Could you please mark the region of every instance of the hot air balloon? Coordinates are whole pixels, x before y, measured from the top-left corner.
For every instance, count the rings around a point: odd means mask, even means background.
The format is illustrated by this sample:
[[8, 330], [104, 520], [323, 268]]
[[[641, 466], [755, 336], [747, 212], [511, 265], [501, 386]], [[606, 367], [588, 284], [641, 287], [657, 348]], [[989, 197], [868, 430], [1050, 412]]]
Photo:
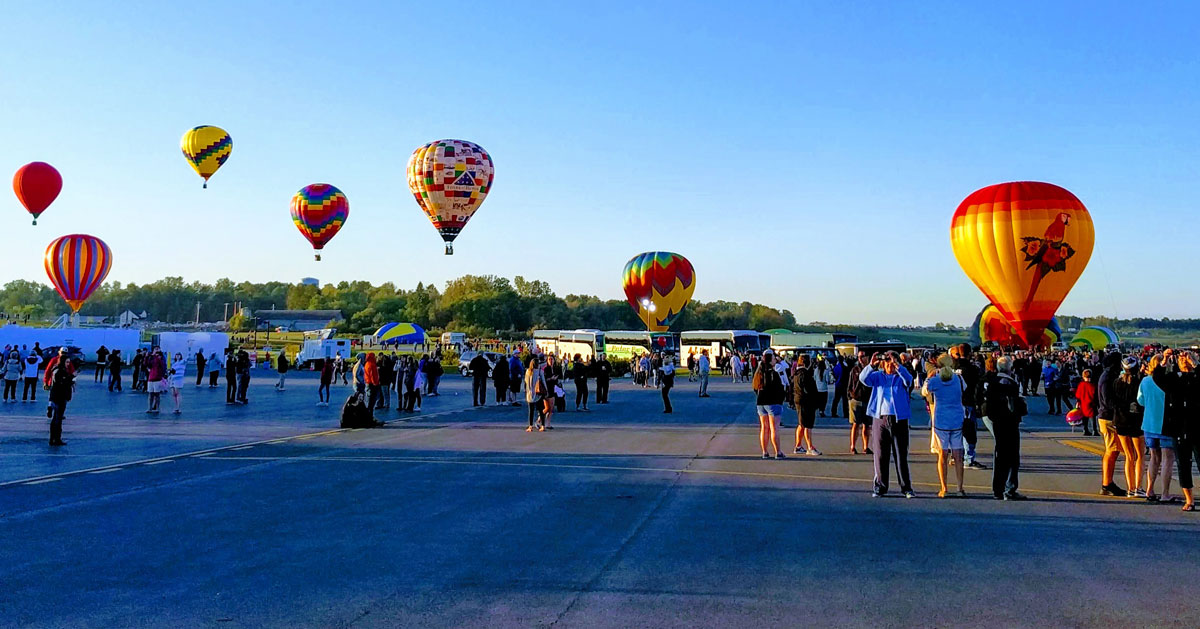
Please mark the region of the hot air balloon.
[[1100, 350], [1105, 349], [1111, 345], [1120, 345], [1120, 339], [1118, 334], [1110, 328], [1102, 326], [1088, 326], [1080, 329], [1070, 342], [1070, 346], [1091, 350]]
[[651, 332], [666, 331], [691, 298], [695, 288], [695, 272], [690, 262], [679, 254], [667, 252], [647, 252], [637, 255], [626, 263], [623, 273], [623, 287], [628, 301]]
[[337, 188], [329, 184], [317, 183], [302, 187], [291, 199], [290, 213], [294, 223], [299, 230], [310, 242], [316, 252], [315, 257], [317, 261], [321, 260], [320, 252], [326, 243], [336, 235], [348, 218], [349, 206], [347, 197]]
[[194, 128], [186, 132], [181, 139], [181, 148], [184, 155], [197, 173], [205, 180], [202, 187], [206, 188], [208, 179], [226, 162], [232, 152], [232, 138], [225, 130], [215, 126], [203, 125]]
[[973, 193], [960, 204], [952, 219], [950, 239], [956, 258], [966, 274], [1014, 327], [1021, 340], [1028, 346], [1037, 343], [1061, 303], [1086, 267], [1094, 246], [1094, 227], [1088, 210], [1072, 193], [1056, 185], [1038, 182], [1013, 182], [988, 186]]
[[479, 145], [466, 141], [446, 139], [428, 143], [412, 152], [407, 167], [407, 178], [410, 189], [418, 204], [441, 235], [446, 244], [445, 254], [453, 254], [452, 243], [488, 195], [493, 185], [494, 169], [490, 155]]
[[111, 268], [112, 254], [108, 245], [98, 238], [88, 235], [74, 234], [57, 238], [47, 247], [44, 258], [44, 266], [49, 278], [59, 294], [72, 309], [76, 314], [91, 295], [103, 282]]
[[33, 224], [37, 225], [37, 219], [58, 196], [62, 187], [62, 178], [58, 171], [52, 166], [43, 162], [32, 162], [19, 168], [14, 175], [13, 182], [13, 189], [18, 199], [29, 213], [33, 215]]
[[[969, 342], [977, 347], [989, 342], [994, 343], [1002, 347], [1028, 347], [1020, 337], [1014, 327], [994, 305], [988, 304], [976, 317], [969, 334]], [[1050, 347], [1061, 340], [1062, 331], [1055, 317], [1050, 322], [1034, 346], [1041, 347]]]

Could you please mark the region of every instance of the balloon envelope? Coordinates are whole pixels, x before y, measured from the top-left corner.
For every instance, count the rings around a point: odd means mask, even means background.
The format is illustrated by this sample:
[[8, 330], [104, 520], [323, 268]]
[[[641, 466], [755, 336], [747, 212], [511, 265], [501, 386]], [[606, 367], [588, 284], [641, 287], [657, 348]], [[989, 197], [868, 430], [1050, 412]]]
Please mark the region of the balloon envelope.
[[447, 139], [428, 143], [412, 152], [407, 167], [407, 181], [415, 199], [446, 243], [446, 254], [453, 254], [452, 243], [486, 198], [493, 185], [494, 173], [492, 158], [481, 146], [467, 141]]
[[[976, 317], [969, 333], [969, 342], [974, 346], [978, 347], [987, 342], [993, 342], [1002, 347], [1028, 347], [1018, 334], [1015, 328], [994, 305], [988, 304]], [[1061, 340], [1062, 333], [1056, 318], [1053, 318], [1034, 345], [1038, 347], [1049, 347]]]
[[62, 185], [62, 179], [60, 173], [52, 166], [43, 162], [32, 162], [19, 168], [14, 175], [13, 182], [14, 193], [25, 208], [33, 217], [35, 226], [37, 219], [57, 197], [61, 191]]
[[415, 323], [403, 323], [391, 322], [378, 329], [374, 335], [379, 344], [421, 344], [426, 342], [427, 338], [424, 329]]
[[[293, 196], [290, 207], [290, 211], [293, 222], [299, 230], [318, 252], [336, 235], [348, 218], [349, 206], [347, 197], [337, 188], [329, 184], [317, 183], [303, 187]], [[319, 252], [315, 259], [320, 260]]]
[[92, 235], [74, 234], [57, 238], [47, 247], [44, 258], [44, 264], [47, 275], [59, 294], [72, 309], [76, 314], [91, 295], [103, 282], [111, 268], [112, 254], [107, 244]]
[[1120, 343], [1120, 339], [1116, 332], [1107, 327], [1099, 326], [1090, 326], [1081, 328], [1077, 334], [1071, 339], [1070, 346], [1094, 350], [1106, 349], [1109, 345], [1116, 345]]
[[201, 125], [186, 132], [181, 139], [181, 150], [195, 171], [203, 178], [205, 182], [203, 187], [207, 187], [207, 181], [226, 161], [232, 153], [232, 140], [230, 135], [224, 130], [218, 127], [209, 125]]
[[[647, 324], [650, 331], [666, 331], [691, 298], [695, 288], [695, 272], [690, 262], [679, 254], [668, 252], [648, 252], [637, 255], [626, 263], [623, 273], [623, 287], [629, 303], [637, 312], [640, 319]], [[648, 300], [654, 307], [653, 312], [643, 305], [642, 300]]]
[[1094, 246], [1094, 229], [1091, 217], [1084, 205], [1070, 192], [1056, 185], [1038, 182], [1014, 182], [994, 185], [975, 191], [959, 205], [952, 219], [951, 242], [956, 258], [966, 274], [1014, 327], [1025, 345], [1036, 344], [1062, 302], [1086, 267]]

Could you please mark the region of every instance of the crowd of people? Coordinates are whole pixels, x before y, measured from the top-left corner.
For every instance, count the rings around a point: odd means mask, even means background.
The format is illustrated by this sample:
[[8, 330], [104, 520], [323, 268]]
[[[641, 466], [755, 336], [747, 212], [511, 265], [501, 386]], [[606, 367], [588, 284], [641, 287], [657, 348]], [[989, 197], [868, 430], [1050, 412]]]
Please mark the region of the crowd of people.
[[[711, 359], [707, 351], [687, 356], [688, 380], [698, 383], [698, 396], [706, 399], [710, 373], [721, 370], [735, 382], [749, 381], [756, 398], [761, 457], [786, 459], [779, 431], [786, 426], [785, 406], [797, 415], [792, 454], [821, 457], [813, 432], [818, 416], [845, 417], [850, 425], [848, 453], [873, 456], [875, 497], [888, 494], [893, 467], [903, 496], [915, 496], [909, 469], [911, 404], [915, 394], [925, 403], [931, 419], [930, 450], [936, 455], [940, 497], [964, 494], [964, 470], [988, 468], [977, 460], [978, 423], [993, 436], [992, 493], [997, 500], [1025, 500], [1019, 489], [1021, 421], [1029, 412], [1026, 398], [1046, 394], [1048, 411], [1083, 429], [1083, 435], [1103, 437], [1100, 494], [1182, 504], [1183, 510], [1194, 511], [1191, 468], [1194, 459], [1200, 467], [1200, 385], [1194, 353], [1157, 348], [1127, 354], [1114, 351], [976, 352], [964, 343], [944, 351], [866, 353], [846, 357], [824, 354], [734, 354]], [[568, 407], [567, 382], [574, 384], [575, 411], [589, 412], [589, 402], [607, 405], [614, 366], [603, 354], [564, 356], [514, 351], [493, 360], [479, 352], [469, 363], [473, 405], [519, 406], [523, 391], [530, 432], [552, 430], [552, 417]], [[395, 407], [398, 413], [420, 413], [422, 398], [436, 395], [444, 370], [440, 356], [362, 352], [350, 362], [340, 355], [319, 362], [318, 406], [329, 406], [332, 384], [350, 385], [370, 414]], [[158, 347], [137, 351], [130, 361], [131, 390], [148, 394], [147, 414], [159, 414], [163, 395], [170, 393], [176, 415], [182, 412], [182, 392], [192, 368], [196, 386], [218, 387], [220, 374], [225, 373], [227, 405], [246, 405], [253, 361], [246, 349], [168, 356]], [[64, 349], [49, 353], [35, 347], [5, 347], [0, 359], [4, 403], [35, 402], [39, 388], [47, 390], [52, 445], [62, 445], [61, 424], [81, 366]], [[671, 413], [676, 360], [672, 352], [648, 352], [631, 360], [632, 384], [661, 391], [664, 413]], [[103, 347], [98, 351], [94, 379], [115, 393], [123, 392], [124, 357]], [[276, 390], [284, 392], [291, 363], [283, 354], [267, 365], [277, 373]], [[1123, 457], [1124, 489], [1114, 483], [1118, 461]], [[1173, 470], [1178, 474], [1181, 497], [1172, 496]]]

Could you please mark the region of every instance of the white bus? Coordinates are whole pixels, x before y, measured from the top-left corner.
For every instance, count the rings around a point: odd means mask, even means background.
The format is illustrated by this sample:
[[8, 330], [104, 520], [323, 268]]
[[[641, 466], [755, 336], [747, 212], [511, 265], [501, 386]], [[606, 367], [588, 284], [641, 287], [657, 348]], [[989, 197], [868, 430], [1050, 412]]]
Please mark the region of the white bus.
[[770, 335], [751, 330], [710, 330], [706, 331], [686, 331], [680, 333], [680, 350], [683, 357], [693, 353], [699, 358], [703, 350], [708, 350], [710, 358], [715, 362], [718, 357], [741, 353], [760, 354], [770, 347], [771, 341]]
[[548, 355], [564, 356], [571, 358], [578, 353], [584, 360], [588, 360], [598, 353], [605, 352], [605, 333], [599, 330], [536, 330], [533, 335], [534, 344], [541, 353]]
[[678, 357], [680, 348], [680, 333], [664, 332], [632, 331], [605, 331], [605, 352], [608, 357], [627, 360], [651, 352], [671, 352]]

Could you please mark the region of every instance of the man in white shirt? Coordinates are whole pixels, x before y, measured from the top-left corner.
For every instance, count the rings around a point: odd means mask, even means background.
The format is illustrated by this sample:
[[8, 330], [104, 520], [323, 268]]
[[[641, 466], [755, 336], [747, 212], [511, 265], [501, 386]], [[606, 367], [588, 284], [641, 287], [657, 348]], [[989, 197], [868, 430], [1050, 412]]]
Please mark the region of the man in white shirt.
[[710, 397], [707, 393], [707, 389], [709, 380], [710, 362], [707, 349], [701, 351], [701, 355], [697, 363], [697, 373], [699, 381], [699, 397], [704, 398]]

